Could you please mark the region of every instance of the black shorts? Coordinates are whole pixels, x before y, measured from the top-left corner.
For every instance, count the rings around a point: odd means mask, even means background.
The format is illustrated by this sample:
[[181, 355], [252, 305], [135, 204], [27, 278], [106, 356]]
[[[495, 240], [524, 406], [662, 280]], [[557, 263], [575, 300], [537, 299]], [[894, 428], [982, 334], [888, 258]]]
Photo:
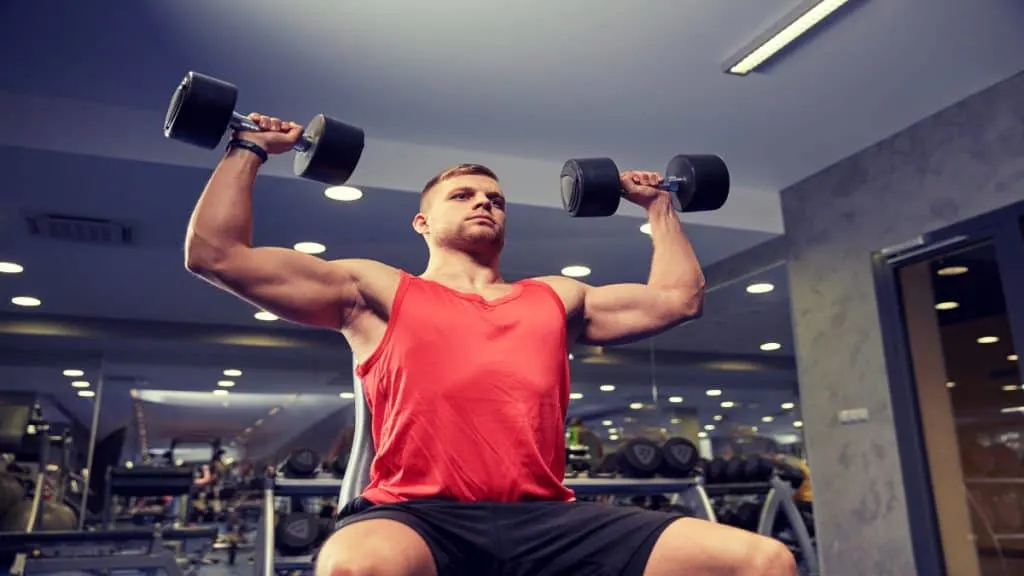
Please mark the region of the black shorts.
[[683, 516], [633, 507], [584, 502], [462, 503], [434, 500], [425, 500], [376, 505], [360, 497], [341, 510], [338, 528], [364, 520], [382, 518], [397, 521], [415, 530], [426, 543], [435, 558], [438, 576], [538, 576], [589, 575], [641, 576], [657, 539], [669, 523]]

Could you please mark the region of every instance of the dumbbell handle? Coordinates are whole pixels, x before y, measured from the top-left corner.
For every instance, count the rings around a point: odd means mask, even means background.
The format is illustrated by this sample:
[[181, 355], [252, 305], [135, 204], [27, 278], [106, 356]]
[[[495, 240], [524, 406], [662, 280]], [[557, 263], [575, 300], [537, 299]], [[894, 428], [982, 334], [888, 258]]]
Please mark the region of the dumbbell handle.
[[[262, 132], [263, 130], [248, 117], [235, 111], [232, 115], [230, 126], [233, 130], [240, 131]], [[299, 152], [307, 152], [312, 146], [312, 140], [304, 133], [292, 148]]]
[[[682, 183], [687, 179], [674, 176], [665, 178], [663, 182], [655, 187], [661, 190], [667, 191], [675, 194], [679, 189]], [[627, 194], [626, 189], [622, 189], [621, 194], [624, 198]]]

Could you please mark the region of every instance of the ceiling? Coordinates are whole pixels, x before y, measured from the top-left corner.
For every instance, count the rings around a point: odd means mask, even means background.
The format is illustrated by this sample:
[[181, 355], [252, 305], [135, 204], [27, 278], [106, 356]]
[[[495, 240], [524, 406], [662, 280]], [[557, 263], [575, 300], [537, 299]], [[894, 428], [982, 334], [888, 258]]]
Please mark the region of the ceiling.
[[[796, 1], [631, 3], [576, 0], [495, 4], [448, 0], [427, 3], [298, 1], [275, 3], [146, 0], [105, 13], [81, 2], [5, 3], [0, 14], [11, 25], [0, 39], [5, 68], [0, 83], [0, 141], [3, 193], [0, 197], [0, 260], [22, 263], [24, 274], [0, 276], [0, 374], [5, 388], [26, 386], [55, 393], [77, 413], [92, 401], [75, 397], [61, 371], [71, 360], [105, 357], [107, 372], [130, 374], [152, 390], [209, 390], [222, 367], [244, 367], [246, 392], [335, 396], [351, 379], [346, 347], [339, 336], [253, 319], [254, 308], [190, 276], [183, 268], [181, 247], [188, 215], [219, 154], [163, 139], [161, 129], [171, 91], [187, 70], [196, 70], [232, 81], [242, 90], [238, 106], [302, 121], [321, 111], [365, 128], [368, 144], [351, 183], [365, 191], [362, 200], [345, 204], [325, 199], [320, 185], [291, 177], [289, 159], [272, 159], [255, 193], [256, 243], [282, 246], [310, 240], [326, 244], [328, 258], [363, 256], [418, 272], [426, 262], [425, 246], [409, 227], [421, 185], [435, 172], [457, 162], [481, 162], [497, 170], [512, 206], [503, 269], [509, 279], [557, 272], [567, 264], [586, 264], [593, 284], [645, 280], [651, 240], [638, 231], [644, 214], [629, 205], [613, 218], [574, 221], [562, 212], [555, 181], [565, 158], [610, 155], [624, 168], [660, 169], [675, 152], [719, 153], [730, 165], [733, 187], [728, 205], [718, 212], [684, 215], [685, 227], [708, 274], [783, 233], [778, 190], [1024, 68], [1023, 4], [1013, 0], [970, 3], [932, 0], [856, 0], [830, 25], [763, 71], [741, 79], [721, 73], [722, 61], [795, 5]], [[607, 412], [650, 397], [651, 348], [660, 402], [675, 393], [704, 414], [715, 413], [718, 399], [703, 396], [710, 386], [750, 398], [752, 422], [793, 396], [795, 385], [785, 266], [734, 275], [735, 283], [712, 286], [703, 319], [642, 344], [603, 351], [575, 350], [574, 386], [585, 394], [573, 410]], [[272, 395], [257, 409], [225, 408], [211, 395], [209, 406], [152, 409], [151, 427], [164, 435], [207, 427], [220, 432], [247, 427], [254, 413], [277, 405]], [[57, 215], [78, 219], [76, 241], [30, 234], [29, 218]], [[82, 218], [132, 230], [130, 243], [84, 241]], [[756, 280], [772, 282], [776, 291], [751, 296], [743, 288]], [[39, 308], [19, 308], [7, 302], [22, 294], [43, 300]], [[114, 414], [131, 405], [124, 384]], [[783, 344], [777, 353], [757, 349], [767, 340]], [[606, 382], [619, 386], [612, 394], [595, 389]], [[267, 428], [273, 438], [292, 430]]]

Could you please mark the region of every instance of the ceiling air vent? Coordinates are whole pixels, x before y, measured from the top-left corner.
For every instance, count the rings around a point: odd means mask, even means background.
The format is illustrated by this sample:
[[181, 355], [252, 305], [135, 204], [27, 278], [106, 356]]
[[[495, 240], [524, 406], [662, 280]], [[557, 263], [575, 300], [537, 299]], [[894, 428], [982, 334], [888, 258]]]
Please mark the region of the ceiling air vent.
[[95, 218], [51, 214], [31, 215], [27, 220], [28, 227], [31, 235], [50, 239], [73, 242], [97, 244], [130, 245], [133, 241], [133, 231], [130, 226], [112, 220]]

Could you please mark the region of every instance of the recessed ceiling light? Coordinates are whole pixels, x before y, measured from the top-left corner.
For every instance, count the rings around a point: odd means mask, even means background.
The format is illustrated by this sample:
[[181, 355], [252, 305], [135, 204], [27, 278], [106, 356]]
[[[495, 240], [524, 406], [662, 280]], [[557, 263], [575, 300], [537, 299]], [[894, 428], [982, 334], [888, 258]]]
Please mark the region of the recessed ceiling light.
[[999, 338], [995, 336], [985, 336], [977, 338], [977, 342], [980, 344], [986, 344], [997, 343], [999, 340]]
[[12, 262], [0, 262], [0, 273], [9, 274], [18, 274], [23, 272], [24, 268], [20, 265], [16, 263]]
[[12, 303], [18, 306], [29, 307], [36, 307], [41, 305], [41, 300], [33, 297], [27, 296], [16, 296], [11, 299], [11, 303]]
[[1017, 354], [1011, 354], [1007, 356], [1007, 360], [1012, 362], [1016, 362], [1019, 358]]
[[259, 311], [254, 314], [254, 318], [263, 321], [275, 321], [279, 319], [276, 315], [266, 311]]
[[947, 381], [944, 385], [948, 388], [954, 388], [956, 385], [956, 383], [952, 381]]
[[613, 385], [608, 384], [604, 385], [600, 385], [599, 389], [604, 392], [610, 392], [615, 390], [617, 388]]
[[243, 372], [238, 369], [226, 369], [223, 371], [223, 375], [229, 377], [238, 377], [242, 376]]
[[698, 432], [698, 438], [707, 438], [707, 433], [702, 431], [700, 432]]
[[952, 301], [946, 301], [944, 302], [940, 302], [935, 305], [935, 309], [943, 311], [947, 310], [951, 310], [955, 309], [959, 307], [959, 303]]
[[794, 408], [795, 404], [791, 402], [781, 403], [781, 408], [785, 410], [789, 410]]
[[648, 222], [646, 223], [645, 223], [640, 226], [640, 230], [643, 234], [650, 235], [651, 235], [651, 226], [649, 222]]
[[670, 419], [670, 421], [671, 424], [677, 425], [682, 423], [682, 419], [678, 418], [674, 418]]
[[759, 431], [759, 427], [757, 426], [751, 426], [751, 431], [756, 433], [757, 432]]
[[221, 396], [229, 395], [229, 391], [225, 389], [214, 389], [212, 392], [214, 395]]
[[1021, 388], [1019, 387], [1021, 386], [1013, 385], [1004, 385], [1002, 388], [1003, 391], [1015, 391]]
[[644, 407], [643, 403], [635, 402], [629, 405], [630, 408], [636, 410], [642, 409]]
[[325, 189], [324, 193], [325, 197], [333, 200], [346, 202], [353, 201], [360, 199], [363, 195], [362, 191], [357, 188], [349, 186], [332, 186]]
[[770, 423], [774, 421], [774, 417], [772, 416], [764, 416], [763, 418], [762, 416], [762, 421], [766, 423]]
[[736, 404], [732, 401], [724, 401], [719, 404], [723, 408], [730, 408], [734, 406]]
[[74, 388], [90, 388], [90, 382], [82, 380], [78, 380], [77, 381], [73, 381], [69, 384]]
[[707, 390], [706, 391], [706, 395], [711, 397], [715, 397], [723, 395], [722, 394], [722, 390], [718, 389], [709, 389]]
[[679, 396], [673, 396], [668, 398], [669, 403], [683, 403], [684, 399], [683, 397]]
[[561, 271], [562, 275], [575, 278], [587, 276], [591, 274], [591, 269], [586, 266], [580, 265], [571, 265], [564, 267]]
[[794, 421], [793, 424], [794, 428], [800, 428], [803, 426], [803, 422], [801, 421]]
[[603, 426], [611, 426], [613, 425], [613, 421], [611, 420], [603, 420], [602, 423]]
[[235, 382], [231, 380], [220, 380], [217, 382], [217, 386], [223, 388], [228, 388], [233, 387], [235, 386]]
[[765, 351], [774, 351], [778, 350], [782, 347], [780, 343], [772, 342], [767, 342], [760, 345], [760, 350]]
[[79, 377], [84, 376], [84, 371], [79, 369], [66, 369], [61, 373], [67, 377]]
[[704, 426], [704, 428], [705, 430], [710, 431], [715, 430], [715, 425], [709, 424], [708, 424]]
[[965, 266], [949, 266], [941, 268], [937, 271], [937, 276], [951, 276], [960, 275], [968, 272], [968, 268]]
[[352, 392], [343, 392], [338, 395], [343, 399], [354, 399], [356, 395]]
[[568, 360], [570, 361], [574, 360], [574, 356], [573, 353], [569, 353], [568, 356]]
[[293, 245], [293, 249], [297, 251], [309, 254], [320, 254], [326, 251], [326, 246], [320, 243], [307, 241], [305, 242], [299, 242]]
[[576, 392], [574, 393], [570, 393], [569, 397], [571, 401], [572, 400], [578, 400], [583, 398], [585, 396], [581, 393]]
[[96, 396], [95, 392], [91, 390], [79, 390], [77, 393], [78, 396], [84, 398], [91, 398]]
[[774, 290], [774, 285], [770, 283], [754, 283], [746, 287], [746, 292], [753, 294], [761, 294], [768, 293]]
[[723, 416], [719, 414], [717, 414], [713, 416], [713, 420], [716, 421], [721, 421], [723, 418]]
[[610, 433], [608, 437], [610, 441], [615, 441], [619, 440], [619, 436], [616, 434], [614, 434]]

